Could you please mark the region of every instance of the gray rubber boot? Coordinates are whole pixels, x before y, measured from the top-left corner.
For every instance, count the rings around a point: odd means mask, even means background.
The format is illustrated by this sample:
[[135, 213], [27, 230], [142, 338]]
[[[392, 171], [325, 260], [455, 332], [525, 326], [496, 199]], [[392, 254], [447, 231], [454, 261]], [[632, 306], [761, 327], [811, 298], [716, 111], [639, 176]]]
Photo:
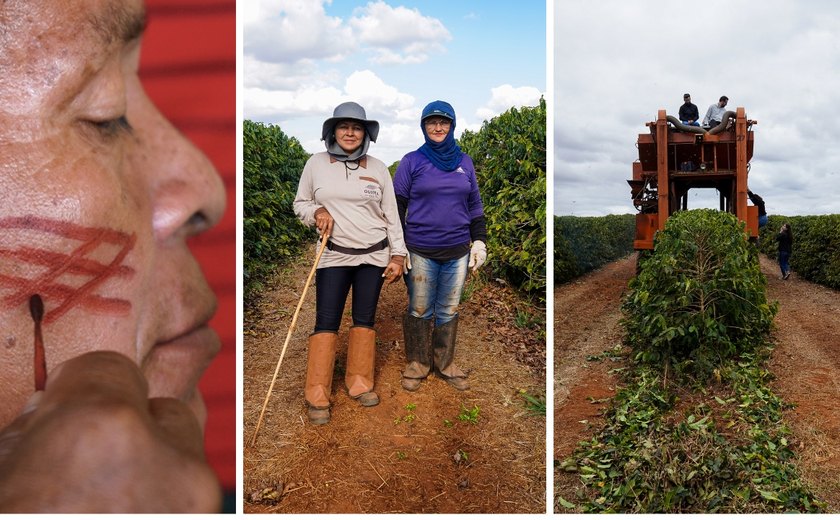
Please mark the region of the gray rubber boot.
[[458, 314], [452, 320], [442, 325], [435, 326], [432, 337], [432, 341], [434, 365], [438, 374], [448, 383], [455, 388], [462, 391], [468, 390], [470, 386], [466, 379], [466, 375], [454, 362], [455, 345], [457, 334]]
[[419, 389], [422, 379], [426, 378], [430, 372], [432, 363], [431, 340], [433, 321], [415, 317], [408, 313], [404, 316], [403, 324], [406, 359], [407, 364], [401, 381], [402, 387], [407, 390], [412, 391]]

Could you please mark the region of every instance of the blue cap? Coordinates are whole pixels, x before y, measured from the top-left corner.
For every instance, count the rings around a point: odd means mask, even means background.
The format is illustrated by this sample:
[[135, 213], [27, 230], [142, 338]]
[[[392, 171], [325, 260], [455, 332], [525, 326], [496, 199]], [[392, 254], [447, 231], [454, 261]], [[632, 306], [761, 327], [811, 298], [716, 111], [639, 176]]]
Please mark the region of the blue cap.
[[425, 119], [432, 116], [439, 116], [455, 121], [455, 115], [453, 107], [449, 103], [438, 100], [430, 103], [423, 109], [421, 120]]

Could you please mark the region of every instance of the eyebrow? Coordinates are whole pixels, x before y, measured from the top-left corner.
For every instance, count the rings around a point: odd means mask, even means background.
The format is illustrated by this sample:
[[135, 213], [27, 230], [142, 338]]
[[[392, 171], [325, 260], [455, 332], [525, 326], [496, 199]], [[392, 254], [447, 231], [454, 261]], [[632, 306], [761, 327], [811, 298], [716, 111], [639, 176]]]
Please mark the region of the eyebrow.
[[116, 42], [129, 42], [140, 37], [145, 30], [147, 23], [145, 10], [127, 7], [117, 2], [108, 7], [105, 11], [92, 14], [88, 20], [91, 26], [103, 39], [108, 44]]

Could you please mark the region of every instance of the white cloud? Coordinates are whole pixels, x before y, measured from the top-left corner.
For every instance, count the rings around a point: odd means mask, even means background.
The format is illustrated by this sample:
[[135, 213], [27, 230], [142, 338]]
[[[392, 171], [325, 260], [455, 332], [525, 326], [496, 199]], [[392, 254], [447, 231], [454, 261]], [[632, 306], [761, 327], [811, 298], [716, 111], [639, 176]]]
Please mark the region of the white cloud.
[[540, 98], [543, 94], [539, 89], [530, 86], [514, 87], [508, 83], [500, 86], [491, 88], [491, 95], [490, 99], [485, 106], [479, 108], [476, 112], [477, 117], [482, 120], [488, 120], [508, 110], [513, 107], [532, 106], [538, 105]]
[[295, 90], [277, 90], [255, 86], [247, 87], [244, 92], [245, 105], [244, 112], [246, 119], [281, 124], [285, 130], [298, 137], [305, 149], [311, 152], [323, 150], [323, 145], [320, 141], [320, 122], [329, 116], [337, 105], [346, 101], [355, 101], [363, 106], [369, 118], [379, 121], [382, 129], [379, 140], [371, 151], [372, 155], [392, 162], [408, 151], [422, 145], [422, 134], [419, 128], [420, 107], [416, 106], [414, 97], [387, 83], [371, 70], [360, 70], [333, 81], [327, 81], [326, 77], [313, 78], [303, 82]]
[[[723, 94], [730, 96], [729, 107], [745, 107], [749, 118], [758, 120], [755, 130], [755, 150], [749, 182], [768, 202], [768, 213], [789, 214], [840, 212], [840, 204], [831, 200], [829, 182], [838, 182], [834, 167], [840, 159], [832, 138], [840, 132], [840, 119], [833, 117], [836, 93], [840, 88], [840, 37], [834, 28], [840, 21], [840, 11], [833, 2], [816, 1], [804, 9], [794, 0], [770, 0], [757, 4], [711, 0], [687, 16], [684, 5], [666, 0], [603, 0], [597, 3], [580, 0], [566, 0], [555, 9], [555, 213], [570, 212], [567, 201], [573, 193], [577, 213], [600, 214], [626, 200], [631, 213], [625, 179], [630, 177], [637, 134], [648, 132], [645, 123], [655, 119], [658, 108], [676, 114], [684, 91], [690, 93], [701, 114]], [[610, 202], [604, 194], [621, 198]]]
[[302, 60], [294, 64], [282, 63], [272, 63], [262, 62], [251, 56], [246, 55], [243, 60], [244, 82], [245, 88], [255, 88], [275, 90], [294, 90], [302, 85], [321, 82], [326, 83], [333, 82], [337, 79], [328, 72], [322, 72], [312, 60]]
[[357, 51], [357, 40], [351, 28], [345, 25], [340, 18], [326, 16], [323, 0], [262, 0], [257, 8], [251, 7], [243, 29], [246, 35], [244, 49], [245, 54], [270, 63], [294, 63], [306, 59], [316, 59], [337, 60]]
[[334, 75], [312, 75], [296, 77], [287, 83], [277, 84], [280, 80], [275, 78], [273, 83], [268, 79], [276, 72], [290, 69], [282, 65], [268, 66], [264, 64], [257, 64], [244, 92], [246, 118], [270, 118], [320, 115], [331, 111], [337, 105], [346, 101], [354, 101], [365, 107], [368, 112], [377, 112], [397, 120], [410, 120], [419, 118], [419, 110], [414, 106], [415, 98], [382, 80], [379, 76], [369, 70], [354, 71], [345, 78]]
[[363, 105], [366, 109], [381, 112], [385, 112], [392, 116], [403, 113], [414, 105], [414, 96], [401, 92], [395, 87], [387, 84], [373, 72], [369, 70], [362, 71], [355, 71], [347, 77], [344, 87], [345, 93], [352, 99]]
[[441, 21], [435, 18], [422, 15], [419, 10], [399, 6], [394, 8], [382, 1], [376, 1], [356, 10], [353, 17], [348, 21], [348, 25], [354, 29], [360, 41], [373, 49], [373, 62], [381, 64], [403, 64], [420, 63], [426, 61], [431, 53], [436, 53], [445, 51], [444, 43], [451, 40], [451, 35]]
[[340, 103], [347, 100], [344, 92], [332, 86], [322, 87], [304, 87], [295, 91], [269, 90], [258, 88], [246, 88], [244, 93], [245, 99], [245, 118], [260, 121], [277, 121], [310, 116], [319, 116], [330, 113]]

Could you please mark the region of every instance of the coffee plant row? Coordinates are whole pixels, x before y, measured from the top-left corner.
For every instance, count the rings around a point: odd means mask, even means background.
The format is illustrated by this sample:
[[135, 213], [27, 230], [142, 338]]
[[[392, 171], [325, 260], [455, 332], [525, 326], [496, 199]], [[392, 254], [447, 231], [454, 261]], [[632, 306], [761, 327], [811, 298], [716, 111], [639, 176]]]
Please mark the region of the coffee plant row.
[[657, 234], [653, 253], [640, 262], [640, 272], [630, 283], [622, 307], [628, 344], [638, 350], [640, 359], [662, 363], [667, 367], [674, 363], [688, 363], [697, 376], [708, 377], [723, 360], [733, 358], [762, 344], [777, 310], [777, 304], [768, 303], [766, 296], [766, 279], [760, 270], [757, 251], [745, 238], [744, 224], [731, 214], [709, 209], [677, 212], [667, 220], [664, 230]]
[[640, 260], [639, 273], [630, 283], [622, 301], [623, 321], [630, 358], [623, 384], [605, 414], [605, 425], [591, 440], [581, 443], [572, 458], [560, 462], [560, 470], [577, 473], [595, 495], [593, 499], [582, 493], [573, 503], [561, 496], [557, 507], [585, 512], [654, 513], [734, 513], [823, 512], [825, 505], [800, 481], [790, 431], [782, 422], [782, 412], [787, 406], [769, 387], [772, 376], [765, 366], [770, 352], [768, 334], [778, 305], [766, 301], [766, 279], [759, 269], [758, 252], [746, 239], [744, 225], [731, 214], [705, 209], [675, 213], [657, 236], [654, 251]]
[[245, 120], [243, 124], [244, 193], [243, 200], [243, 264], [244, 294], [246, 301], [259, 289], [266, 278], [276, 267], [299, 252], [302, 243], [309, 238], [314, 238], [314, 234], [297, 219], [293, 212], [292, 205], [301, 173], [309, 155], [295, 138], [288, 137], [278, 127]]
[[777, 243], [775, 239], [782, 224], [786, 222], [790, 223], [794, 239], [791, 260], [791, 267], [799, 277], [836, 289], [840, 289], [840, 214], [816, 216], [795, 216], [791, 217], [771, 215], [767, 226], [762, 229], [759, 243], [762, 252], [773, 258], [777, 258]]
[[554, 216], [554, 268], [555, 284], [564, 283], [626, 255], [633, 253], [633, 242], [635, 230], [635, 215], [626, 214], [598, 217]]
[[487, 220], [488, 240], [488, 264], [494, 277], [505, 279], [508, 283], [541, 301], [545, 299], [546, 277], [546, 101], [541, 99], [538, 107], [513, 108], [485, 123], [478, 132], [465, 131], [458, 141], [464, 152], [470, 155], [474, 162]]

